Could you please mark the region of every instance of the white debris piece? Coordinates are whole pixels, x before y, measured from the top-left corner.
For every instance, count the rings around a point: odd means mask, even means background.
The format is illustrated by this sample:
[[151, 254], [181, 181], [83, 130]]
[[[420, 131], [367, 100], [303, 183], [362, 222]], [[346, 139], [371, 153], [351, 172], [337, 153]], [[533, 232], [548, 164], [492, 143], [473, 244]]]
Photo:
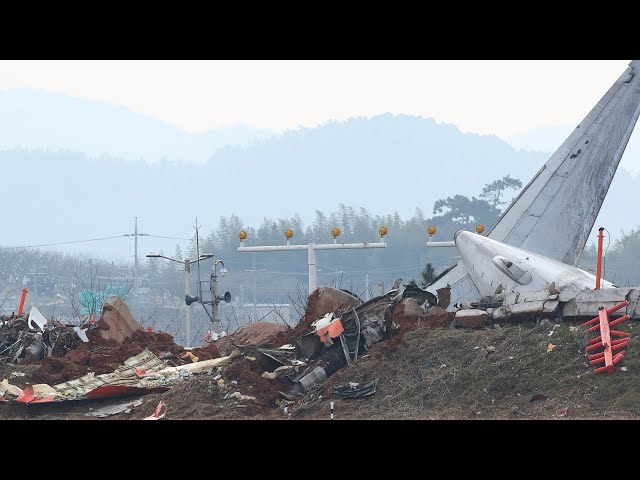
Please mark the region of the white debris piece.
[[110, 405], [90, 412], [83, 414], [86, 416], [94, 416], [99, 418], [103, 418], [121, 413], [130, 413], [133, 408], [142, 404], [143, 400], [141, 398], [136, 400], [128, 402], [115, 405]]
[[89, 340], [86, 333], [87, 329], [79, 329], [81, 328], [77, 326], [73, 328], [76, 333], [81, 340], [85, 343], [87, 343], [90, 341]]
[[44, 327], [48, 321], [37, 308], [33, 306], [30, 311], [28, 319], [28, 324], [29, 328], [35, 330], [35, 328], [31, 322], [35, 322], [40, 329], [40, 330], [44, 332]]
[[8, 383], [8, 379], [4, 379], [0, 384], [0, 397], [8, 395], [12, 398], [16, 398], [22, 395], [23, 392], [22, 389], [14, 385]]
[[252, 396], [243, 395], [239, 392], [235, 392], [229, 395], [229, 398], [235, 398], [242, 401], [245, 400], [254, 400], [257, 398]]

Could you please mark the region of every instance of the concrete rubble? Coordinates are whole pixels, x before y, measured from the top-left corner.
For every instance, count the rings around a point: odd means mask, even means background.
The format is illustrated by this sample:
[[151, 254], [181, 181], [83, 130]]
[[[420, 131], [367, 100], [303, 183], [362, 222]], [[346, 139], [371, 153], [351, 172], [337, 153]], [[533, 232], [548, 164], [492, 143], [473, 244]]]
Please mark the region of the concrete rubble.
[[125, 339], [129, 337], [136, 331], [143, 331], [142, 327], [133, 317], [127, 305], [117, 296], [112, 296], [103, 303], [102, 314], [100, 329], [100, 335], [103, 339], [108, 340], [112, 339], [119, 343], [123, 343]]

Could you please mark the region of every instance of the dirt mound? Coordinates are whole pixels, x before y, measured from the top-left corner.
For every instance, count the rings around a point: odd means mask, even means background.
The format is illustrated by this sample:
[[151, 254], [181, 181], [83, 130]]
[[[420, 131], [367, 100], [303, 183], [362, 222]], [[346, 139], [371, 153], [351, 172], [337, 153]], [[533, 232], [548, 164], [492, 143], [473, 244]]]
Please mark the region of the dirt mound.
[[33, 374], [32, 379], [33, 383], [46, 383], [50, 385], [54, 385], [60, 383], [80, 377], [87, 373], [81, 364], [77, 364], [70, 360], [63, 357], [61, 358], [50, 357], [43, 360], [41, 364], [41, 368]]
[[[374, 344], [366, 354], [330, 377], [314, 391], [287, 407], [293, 418], [328, 419], [330, 401], [335, 402], [335, 419], [489, 419], [640, 418], [640, 349], [630, 347], [613, 375], [595, 375], [585, 355], [585, 347], [589, 337], [569, 324], [530, 323], [474, 330], [443, 328], [424, 328], [415, 322], [394, 335], [392, 339]], [[278, 390], [287, 391], [291, 384], [283, 378], [272, 381], [262, 378], [259, 362], [240, 358], [221, 369], [225, 384], [221, 387], [211, 375], [196, 376], [174, 386], [170, 391], [145, 396], [143, 404], [131, 413], [118, 415], [114, 419], [141, 418], [150, 414], [161, 399], [168, 405], [167, 418], [202, 419], [287, 418], [282, 406], [278, 407]], [[37, 415], [65, 412], [64, 418], [88, 418], [78, 416], [99, 403], [68, 402], [60, 405], [35, 405], [26, 411], [22, 405], [0, 405], [1, 418], [25, 418]], [[350, 382], [367, 383], [379, 377], [376, 393], [367, 398], [345, 399], [332, 396], [333, 388]], [[237, 391], [244, 395], [256, 396], [256, 400], [241, 400], [228, 395]], [[62, 364], [50, 359], [52, 375], [59, 374]], [[387, 346], [398, 338], [398, 346], [393, 350]], [[549, 351], [549, 342], [556, 346]]]
[[191, 352], [198, 357], [200, 361], [213, 359], [218, 358], [221, 356], [218, 346], [214, 343], [210, 343], [204, 347], [191, 349]]
[[[90, 330], [87, 334], [90, 341], [86, 343], [81, 343], [73, 350], [58, 358], [50, 357], [39, 363], [43, 366], [33, 377], [35, 382], [53, 385], [77, 378], [93, 371], [97, 375], [114, 372], [125, 360], [140, 353], [146, 348], [158, 356], [169, 353], [179, 356], [185, 352], [183, 348], [175, 343], [172, 336], [163, 332], [156, 332], [135, 331], [132, 336], [125, 339], [121, 345], [114, 340], [106, 340], [99, 334], [100, 328]], [[214, 344], [200, 349], [194, 349], [193, 353], [202, 360], [218, 358], [220, 353]], [[177, 364], [188, 363], [189, 359], [185, 361], [179, 359], [173, 359]]]
[[274, 337], [279, 333], [287, 330], [286, 326], [265, 322], [258, 322], [243, 327], [232, 334], [221, 338], [215, 343], [220, 351], [229, 354], [235, 348], [233, 344], [240, 345], [265, 345], [270, 342], [270, 339]]
[[289, 329], [278, 333], [272, 336], [269, 341], [276, 346], [280, 346], [284, 344], [295, 344], [302, 335], [309, 333], [312, 329], [311, 324], [318, 319], [323, 317], [326, 313], [333, 312], [341, 307], [350, 306], [356, 306], [363, 303], [345, 292], [327, 287], [322, 287], [317, 289], [309, 296], [304, 316], [293, 329]]
[[[246, 358], [242, 358], [223, 368], [222, 373], [228, 386], [235, 388], [234, 384], [242, 394], [256, 397], [255, 403], [261, 406], [272, 408], [276, 407], [276, 400], [282, 397], [277, 390], [285, 391], [290, 389], [292, 385], [288, 380], [280, 378], [275, 380], [270, 380], [262, 377], [263, 370], [257, 361], [252, 361]], [[234, 381], [238, 384], [230, 383]]]
[[404, 304], [401, 302], [396, 305], [393, 314], [393, 322], [398, 328], [393, 332], [388, 340], [376, 344], [375, 348], [382, 351], [394, 351], [399, 348], [406, 333], [415, 331], [420, 328], [430, 329], [441, 328], [448, 328], [455, 316], [455, 312], [431, 313], [427, 313], [425, 317], [418, 318], [404, 315]]

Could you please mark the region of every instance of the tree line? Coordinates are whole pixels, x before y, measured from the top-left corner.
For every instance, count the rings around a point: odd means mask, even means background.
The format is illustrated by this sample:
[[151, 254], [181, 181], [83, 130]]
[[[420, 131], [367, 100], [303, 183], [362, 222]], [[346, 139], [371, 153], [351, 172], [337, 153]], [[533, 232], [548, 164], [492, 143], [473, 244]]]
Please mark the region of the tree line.
[[[347, 289], [364, 296], [368, 277], [370, 297], [389, 289], [395, 279], [402, 278], [405, 284], [413, 281], [421, 285], [457, 261], [456, 249], [426, 249], [427, 227], [432, 225], [438, 228], [433, 240], [451, 240], [458, 229], [473, 230], [482, 223], [488, 231], [523, 184], [518, 180], [507, 176], [487, 184], [477, 196], [454, 195], [436, 201], [429, 215], [417, 207], [411, 218], [402, 218], [397, 212], [376, 216], [366, 209], [340, 204], [336, 210], [328, 212], [317, 210], [311, 222], [306, 224], [298, 214], [288, 218], [266, 218], [258, 225], [246, 225], [237, 215], [221, 216], [216, 228], [200, 236], [200, 253], [211, 253], [224, 261], [230, 275], [221, 280], [221, 289], [231, 291], [234, 299], [249, 303], [287, 302], [295, 290], [305, 290], [307, 281], [307, 251], [289, 252], [240, 253], [236, 250], [239, 245], [238, 232], [247, 231], [246, 245], [285, 245], [284, 231], [293, 230], [292, 244], [329, 243], [333, 241], [331, 230], [336, 227], [340, 229], [339, 243], [379, 241], [378, 229], [383, 225], [388, 229], [386, 249], [317, 251], [318, 283]], [[84, 276], [99, 275], [105, 278], [133, 278], [133, 262], [113, 263], [44, 250], [0, 247], [0, 305], [4, 294], [21, 286], [24, 278], [35, 273], [49, 273], [60, 292], [71, 291], [74, 285], [82, 284]], [[621, 286], [640, 285], [640, 271], [637, 258], [640, 251], [640, 228], [629, 231], [608, 247], [605, 263], [606, 278]], [[141, 285], [148, 287], [151, 295], [181, 297], [185, 294], [181, 264], [148, 258], [141, 261], [138, 270]], [[580, 262], [580, 267], [590, 270], [595, 264], [595, 244], [589, 244]], [[163, 253], [176, 258], [196, 258], [195, 238], [184, 252], [177, 245], [174, 252]], [[211, 268], [211, 260], [201, 262], [202, 280], [208, 279]], [[197, 290], [195, 274], [192, 273], [193, 292]]]

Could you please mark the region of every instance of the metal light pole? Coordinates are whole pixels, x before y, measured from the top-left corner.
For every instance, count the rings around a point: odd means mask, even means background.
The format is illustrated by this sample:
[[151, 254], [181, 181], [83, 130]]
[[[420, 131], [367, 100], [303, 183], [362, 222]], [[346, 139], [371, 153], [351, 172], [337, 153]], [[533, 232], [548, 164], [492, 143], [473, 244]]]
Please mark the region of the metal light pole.
[[[185, 295], [189, 295], [190, 285], [190, 279], [191, 265], [207, 258], [201, 258], [193, 261], [188, 259], [180, 260], [158, 254], [147, 254], [146, 258], [162, 258], [179, 263], [179, 264], [183, 265], [184, 275]], [[188, 303], [185, 306], [185, 317], [186, 343], [185, 348], [190, 348], [191, 340], [191, 329], [192, 325], [191, 320], [191, 313]]]
[[222, 264], [222, 268], [220, 270], [220, 274], [223, 278], [228, 273], [223, 261], [214, 259], [212, 261], [212, 267], [210, 287], [211, 291], [212, 299], [212, 313], [214, 325], [220, 325], [219, 312], [219, 303], [222, 299], [227, 302], [230, 300], [230, 296], [227, 291], [224, 297], [218, 297], [217, 290], [217, 276], [216, 269], [218, 264]]
[[337, 227], [332, 230], [332, 234], [334, 238], [334, 242], [330, 244], [316, 244], [314, 241], [306, 245], [290, 245], [289, 241], [293, 236], [293, 231], [290, 229], [285, 232], [285, 237], [287, 240], [287, 245], [277, 246], [259, 246], [245, 247], [243, 242], [247, 239], [247, 234], [244, 230], [239, 233], [240, 245], [237, 249], [238, 252], [268, 252], [285, 251], [308, 250], [308, 259], [309, 279], [308, 281], [309, 295], [316, 290], [317, 286], [316, 255], [316, 250], [355, 249], [380, 248], [386, 248], [387, 244], [384, 241], [384, 237], [388, 232], [387, 228], [383, 226], [378, 231], [381, 237], [381, 242], [375, 243], [362, 243], [338, 244], [336, 239], [340, 235], [340, 231]]

